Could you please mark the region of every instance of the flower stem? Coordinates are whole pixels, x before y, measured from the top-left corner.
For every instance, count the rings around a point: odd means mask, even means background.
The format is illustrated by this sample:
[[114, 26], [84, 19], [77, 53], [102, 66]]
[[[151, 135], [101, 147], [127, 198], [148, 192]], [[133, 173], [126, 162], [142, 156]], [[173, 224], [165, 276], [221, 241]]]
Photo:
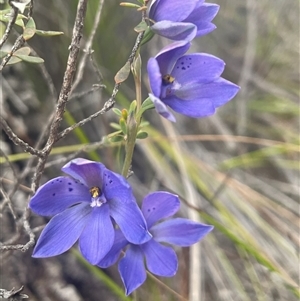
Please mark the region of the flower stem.
[[133, 111], [128, 117], [128, 125], [127, 123], [128, 130], [127, 139], [126, 143], [125, 150], [126, 153], [122, 171], [122, 175], [126, 178], [128, 175], [131, 166], [132, 158], [134, 150], [136, 139], [137, 132], [139, 124], [137, 122], [133, 113]]

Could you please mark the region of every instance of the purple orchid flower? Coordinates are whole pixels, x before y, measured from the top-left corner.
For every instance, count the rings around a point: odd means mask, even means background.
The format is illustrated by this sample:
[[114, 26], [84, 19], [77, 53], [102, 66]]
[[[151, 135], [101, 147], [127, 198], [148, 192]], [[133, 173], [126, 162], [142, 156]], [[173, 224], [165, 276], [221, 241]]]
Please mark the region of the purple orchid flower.
[[148, 14], [150, 21], [155, 23], [151, 27], [152, 31], [171, 40], [185, 40], [190, 41], [195, 37], [206, 35], [217, 27], [211, 22], [216, 15], [219, 9], [219, 5], [210, 3], [204, 3], [205, 0], [153, 0], [149, 8]]
[[54, 216], [46, 226], [40, 235], [32, 255], [38, 258], [56, 256], [70, 249], [79, 238], [79, 248], [84, 257], [92, 264], [97, 264], [109, 251], [113, 245], [115, 232], [111, 217], [114, 219], [128, 241], [137, 244], [143, 243], [149, 240], [151, 236], [147, 229], [147, 225], [132, 193], [131, 187], [123, 177], [109, 170], [101, 163], [80, 158], [69, 161], [61, 170], [72, 177], [58, 177], [49, 181], [39, 188], [30, 201], [29, 206], [33, 212], [43, 216]]
[[144, 256], [146, 259], [146, 264], [149, 271], [157, 276], [171, 277], [176, 274], [178, 266], [178, 260], [175, 251], [170, 247], [160, 243], [165, 243], [185, 247], [190, 246], [201, 240], [207, 234], [213, 229], [213, 226], [202, 224], [183, 218], [175, 218], [166, 220], [157, 224], [158, 221], [172, 216], [179, 210], [180, 202], [177, 196], [173, 194], [165, 192], [157, 192], [147, 195], [144, 199], [142, 205], [142, 211], [147, 223], [149, 230], [153, 237], [152, 239], [145, 243], [137, 245], [128, 242], [120, 230], [116, 230], [115, 241], [111, 251], [97, 264], [102, 268], [106, 268], [114, 264], [118, 259], [122, 249], [128, 245], [125, 255], [119, 262], [119, 271], [126, 290], [127, 296], [145, 282], [146, 278], [146, 270], [144, 264]]
[[147, 67], [150, 85], [152, 91], [149, 95], [158, 113], [169, 120], [175, 122], [175, 116], [168, 110], [167, 106], [179, 113], [187, 116], [196, 118], [208, 116], [214, 114], [216, 109], [223, 105], [234, 97], [239, 90], [238, 86], [220, 77], [226, 64], [220, 59], [209, 54], [203, 53], [184, 54], [190, 47], [191, 43], [184, 41], [179, 41], [169, 45], [159, 52], [157, 56], [149, 59]]

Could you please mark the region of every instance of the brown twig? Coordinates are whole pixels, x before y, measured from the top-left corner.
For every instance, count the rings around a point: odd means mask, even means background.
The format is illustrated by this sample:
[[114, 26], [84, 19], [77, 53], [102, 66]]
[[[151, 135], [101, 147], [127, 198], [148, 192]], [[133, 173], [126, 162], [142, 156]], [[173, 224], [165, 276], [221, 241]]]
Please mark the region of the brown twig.
[[[67, 128], [61, 132], [57, 135], [57, 140], [59, 140], [65, 137], [65, 136], [76, 128], [82, 126], [88, 122], [112, 109], [115, 103], [115, 99], [121, 85], [121, 83], [115, 83], [115, 85], [112, 93], [110, 98], [106, 101], [102, 109], [77, 123]], [[144, 35], [144, 32], [140, 32], [137, 37], [135, 43], [133, 47], [130, 55], [127, 61], [131, 65], [139, 48]], [[145, 17], [145, 12], [143, 12], [143, 16], [142, 18], [144, 21]]]
[[[16, 40], [11, 50], [3, 59], [0, 66], [0, 73], [7, 64], [15, 52], [22, 47], [25, 43], [25, 38], [24, 40], [22, 33]], [[31, 0], [30, 5], [27, 16], [27, 23], [28, 21], [31, 17], [33, 13], [33, 0]], [[12, 4], [10, 0], [10, 5]], [[11, 32], [11, 29], [10, 30]]]
[[35, 156], [42, 157], [43, 157], [43, 153], [40, 151], [32, 147], [17, 136], [8, 125], [5, 120], [1, 115], [0, 117], [0, 123], [11, 141], [16, 145], [21, 147], [23, 150], [24, 151], [29, 153]]
[[69, 97], [72, 87], [72, 82], [74, 78], [76, 70], [76, 66], [80, 48], [80, 43], [83, 33], [84, 20], [87, 6], [87, 0], [81, 0], [78, 2], [76, 18], [73, 29], [72, 39], [70, 49], [67, 65], [64, 75], [63, 82], [53, 119], [50, 129], [49, 136], [43, 151], [44, 157], [40, 158], [35, 172], [33, 178], [32, 186], [32, 190], [35, 191], [37, 187], [47, 159], [51, 151], [54, 144], [57, 140], [57, 136], [60, 124], [61, 124], [65, 110], [66, 105], [69, 99]]
[[4, 45], [8, 38], [17, 18], [18, 14], [18, 8], [15, 7], [11, 1], [9, 1], [9, 5], [10, 5], [12, 10], [11, 13], [11, 18], [7, 25], [5, 32], [0, 41], [0, 49], [1, 49], [3, 45]]

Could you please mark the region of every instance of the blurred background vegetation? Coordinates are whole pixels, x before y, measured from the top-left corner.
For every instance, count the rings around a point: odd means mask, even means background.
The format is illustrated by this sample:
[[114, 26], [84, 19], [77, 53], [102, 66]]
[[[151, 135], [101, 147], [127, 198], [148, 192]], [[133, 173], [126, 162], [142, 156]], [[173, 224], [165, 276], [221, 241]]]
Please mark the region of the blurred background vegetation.
[[[208, 35], [193, 41], [192, 52], [206, 52], [222, 58], [226, 63], [225, 78], [241, 86], [240, 94], [210, 118], [192, 119], [177, 115], [177, 124], [172, 124], [163, 120], [153, 110], [144, 117], [152, 124], [147, 127], [149, 138], [138, 141], [132, 167], [134, 174], [129, 180], [139, 201], [148, 193], [155, 190], [166, 190], [179, 194], [183, 202], [180, 216], [199, 218], [204, 222], [215, 226], [215, 230], [198, 245], [198, 253], [188, 249], [178, 250], [180, 266], [176, 277], [161, 280], [187, 299], [190, 289], [201, 284], [201, 300], [262, 300], [298, 300], [299, 290], [299, 76], [299, 1], [258, 0], [219, 0], [220, 10], [214, 21], [218, 28]], [[116, 267], [101, 271], [86, 264], [73, 250], [55, 258], [32, 260], [30, 250], [25, 253], [18, 251], [2, 253], [0, 287], [8, 290], [22, 285], [30, 300], [54, 301], [69, 300], [126, 300]], [[100, 109], [111, 94], [115, 73], [125, 64], [136, 37], [133, 27], [140, 22], [140, 12], [118, 6], [120, 1], [105, 1], [100, 23], [93, 46], [95, 60], [101, 72], [106, 88], [73, 98], [68, 105], [62, 128], [79, 121]], [[42, 75], [41, 65], [20, 63], [4, 68], [2, 78], [1, 113], [17, 135], [31, 145], [35, 144], [54, 107], [53, 94]], [[54, 37], [34, 36], [28, 43], [44, 61], [57, 92], [61, 88], [77, 5], [77, 1], [35, 1], [33, 17], [38, 29], [63, 31], [65, 35]], [[109, 124], [117, 121], [116, 116], [110, 112], [93, 120], [58, 143], [49, 158], [42, 182], [59, 175], [61, 166], [83, 144], [97, 142], [113, 131]], [[120, 173], [123, 156], [123, 148], [106, 145], [91, 152], [81, 152], [79, 156], [101, 161], [110, 169]], [[175, 295], [148, 277], [147, 282], [136, 293], [137, 300], [179, 300]], [[9, 158], [18, 174], [22, 173], [29, 157], [9, 141], [8, 137], [2, 132], [1, 149]], [[1, 206], [1, 241], [6, 241], [15, 234], [14, 222], [6, 205]], [[130, 77], [122, 86], [117, 98], [116, 108], [125, 108], [136, 97], [133, 82]], [[93, 84], [100, 84], [89, 59], [85, 66], [83, 78], [73, 94], [90, 90]], [[155, 55], [169, 41], [156, 37], [142, 48], [143, 70], [149, 57]], [[98, 5], [98, 0], [89, 0], [82, 44], [83, 48], [91, 30]], [[28, 197], [27, 189], [19, 189], [11, 199], [19, 215], [27, 205]], [[7, 179], [14, 177], [11, 168], [2, 155], [1, 160], [1, 176]], [[46, 220], [36, 216], [31, 216], [32, 227], [45, 224]], [[20, 28], [16, 27], [5, 46], [10, 49]], [[147, 73], [143, 72], [143, 96], [147, 97], [148, 87]], [[22, 185], [29, 186], [33, 169], [22, 181]], [[198, 271], [191, 273], [192, 263], [200, 266]], [[3, 190], [9, 191], [10, 185], [2, 181]], [[25, 234], [20, 243], [28, 241]], [[4, 1], [2, 9], [8, 7]]]

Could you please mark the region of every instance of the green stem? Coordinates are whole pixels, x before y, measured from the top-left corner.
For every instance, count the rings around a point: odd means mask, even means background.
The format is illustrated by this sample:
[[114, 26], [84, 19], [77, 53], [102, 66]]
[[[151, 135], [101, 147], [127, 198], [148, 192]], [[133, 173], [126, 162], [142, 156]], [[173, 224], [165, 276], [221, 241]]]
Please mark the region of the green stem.
[[127, 140], [125, 148], [125, 152], [126, 152], [125, 158], [122, 171], [122, 175], [126, 178], [128, 176], [129, 170], [131, 166], [132, 159], [135, 145], [138, 126], [137, 122], [133, 113], [128, 117], [128, 131]]

